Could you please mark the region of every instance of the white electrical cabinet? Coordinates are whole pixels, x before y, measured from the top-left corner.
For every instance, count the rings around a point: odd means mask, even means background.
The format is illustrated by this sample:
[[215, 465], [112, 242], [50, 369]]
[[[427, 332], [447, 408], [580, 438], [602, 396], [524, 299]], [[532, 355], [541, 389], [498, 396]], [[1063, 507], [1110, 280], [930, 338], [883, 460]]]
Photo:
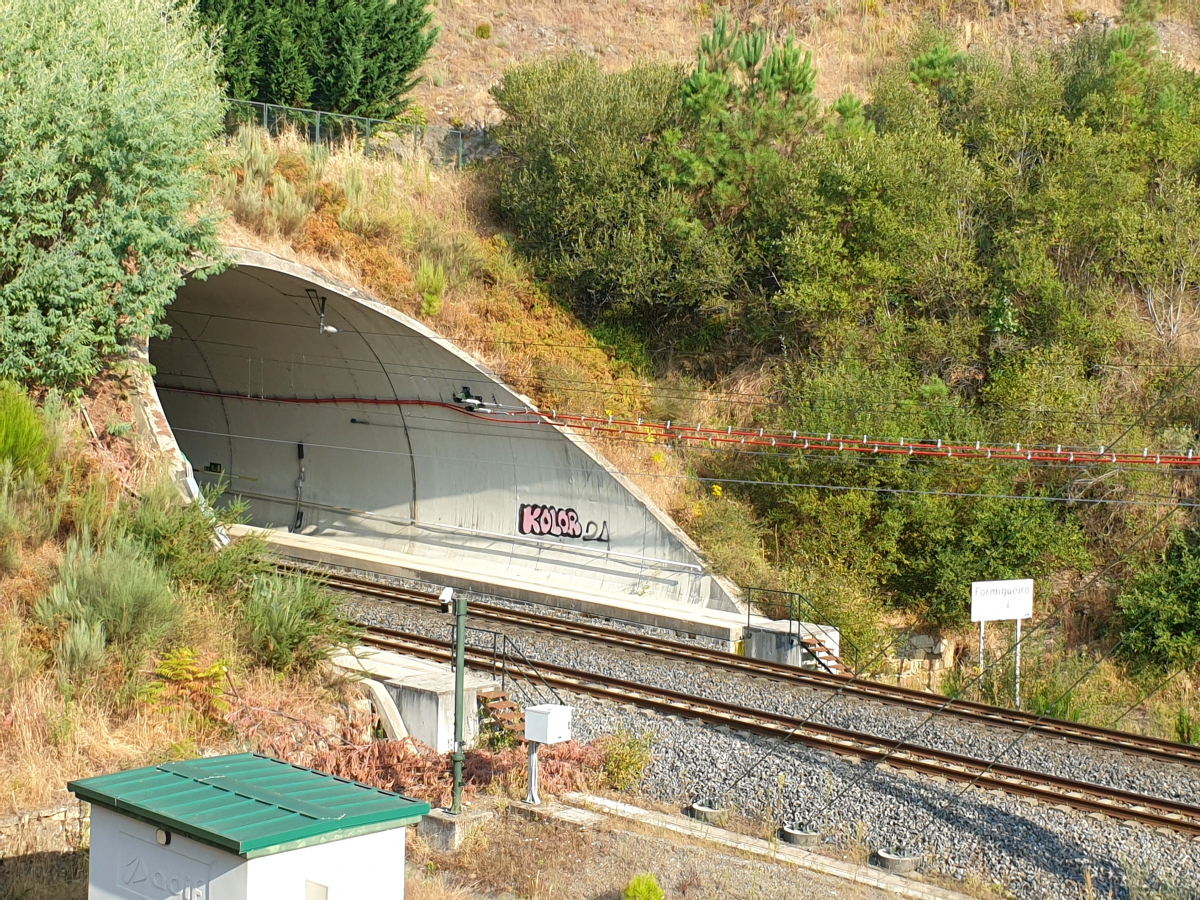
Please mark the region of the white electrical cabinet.
[[525, 712], [525, 740], [542, 744], [556, 744], [571, 740], [571, 723], [572, 707], [555, 704], [544, 704], [526, 707]]

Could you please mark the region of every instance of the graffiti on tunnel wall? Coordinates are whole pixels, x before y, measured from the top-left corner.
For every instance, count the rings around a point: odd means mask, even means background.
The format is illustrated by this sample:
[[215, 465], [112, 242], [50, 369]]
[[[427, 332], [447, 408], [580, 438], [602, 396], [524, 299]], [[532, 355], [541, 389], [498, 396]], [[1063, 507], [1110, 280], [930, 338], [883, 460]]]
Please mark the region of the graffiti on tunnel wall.
[[592, 519], [583, 524], [575, 508], [559, 508], [542, 504], [520, 504], [518, 516], [518, 529], [520, 534], [527, 535], [563, 537], [588, 541], [601, 541], [606, 543], [610, 540], [607, 521], [597, 522]]

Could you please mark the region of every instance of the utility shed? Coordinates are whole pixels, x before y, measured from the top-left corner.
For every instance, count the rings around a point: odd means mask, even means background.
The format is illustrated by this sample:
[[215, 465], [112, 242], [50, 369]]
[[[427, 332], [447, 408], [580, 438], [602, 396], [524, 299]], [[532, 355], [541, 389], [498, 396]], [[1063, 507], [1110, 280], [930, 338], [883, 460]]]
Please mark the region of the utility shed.
[[172, 763], [71, 782], [67, 788], [92, 805], [89, 900], [385, 900], [403, 900], [405, 825], [415, 824], [431, 810], [429, 804], [261, 755], [247, 753]]

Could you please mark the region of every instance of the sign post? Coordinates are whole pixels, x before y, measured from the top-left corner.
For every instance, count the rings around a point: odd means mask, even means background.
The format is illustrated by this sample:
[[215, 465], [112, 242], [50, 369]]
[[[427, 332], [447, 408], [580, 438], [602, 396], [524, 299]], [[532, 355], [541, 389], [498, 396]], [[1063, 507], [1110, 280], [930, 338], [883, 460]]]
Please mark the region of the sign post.
[[980, 623], [980, 690], [982, 690], [984, 643], [984, 628], [987, 621], [1014, 619], [1016, 624], [1015, 705], [1020, 709], [1020, 676], [1021, 620], [1032, 617], [1034, 581], [1030, 579], [1014, 579], [972, 583], [971, 619]]

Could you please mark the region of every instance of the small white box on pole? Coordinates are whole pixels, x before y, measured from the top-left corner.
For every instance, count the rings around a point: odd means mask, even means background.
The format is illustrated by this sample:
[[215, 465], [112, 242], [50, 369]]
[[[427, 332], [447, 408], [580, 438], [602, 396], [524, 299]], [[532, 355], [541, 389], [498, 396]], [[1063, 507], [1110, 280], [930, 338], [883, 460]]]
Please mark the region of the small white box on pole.
[[541, 744], [556, 744], [571, 740], [571, 723], [572, 707], [558, 704], [545, 704], [525, 707], [525, 740]]
[[1034, 579], [1014, 579], [997, 581], [972, 582], [971, 622], [982, 622], [1002, 620], [1025, 619], [1032, 617], [1034, 584]]

